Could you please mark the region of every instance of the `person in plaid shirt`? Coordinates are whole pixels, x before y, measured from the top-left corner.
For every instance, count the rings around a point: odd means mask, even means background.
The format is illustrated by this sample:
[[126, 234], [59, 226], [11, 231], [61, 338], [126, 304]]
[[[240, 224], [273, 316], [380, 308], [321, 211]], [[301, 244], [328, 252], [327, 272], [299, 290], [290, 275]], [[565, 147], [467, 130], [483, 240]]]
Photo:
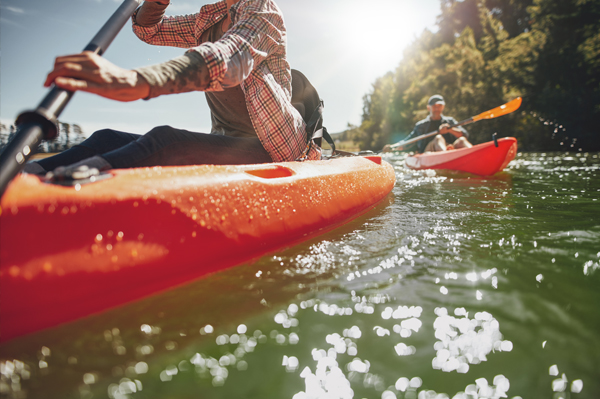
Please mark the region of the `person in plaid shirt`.
[[[121, 68], [90, 52], [58, 57], [45, 82], [46, 87], [54, 84], [65, 89], [86, 91], [119, 101], [147, 100], [161, 95], [204, 90], [211, 112], [212, 134], [195, 133], [166, 126], [156, 127], [143, 136], [106, 129], [96, 132], [81, 144], [54, 156], [26, 165], [25, 172], [41, 174], [53, 170], [56, 178], [86, 175], [86, 170], [136, 167], [161, 165], [216, 164], [238, 164], [292, 161], [302, 157], [307, 143], [306, 126], [300, 114], [291, 104], [291, 71], [286, 56], [286, 30], [282, 13], [273, 0], [228, 0], [205, 5], [196, 14], [171, 17], [163, 16], [170, 0], [146, 0], [133, 14], [133, 30], [140, 39], [152, 45], [183, 47], [189, 49], [181, 56], [161, 64], [129, 70]], [[312, 145], [306, 159], [321, 159], [320, 149]]]

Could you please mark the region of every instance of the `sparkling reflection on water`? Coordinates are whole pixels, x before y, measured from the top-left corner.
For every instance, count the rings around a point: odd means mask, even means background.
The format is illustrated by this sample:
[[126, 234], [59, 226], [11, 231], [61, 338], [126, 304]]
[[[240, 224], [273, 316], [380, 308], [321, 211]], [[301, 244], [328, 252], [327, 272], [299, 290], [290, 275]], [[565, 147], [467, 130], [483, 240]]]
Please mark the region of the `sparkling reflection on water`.
[[389, 156], [399, 179], [392, 196], [364, 217], [314, 240], [127, 306], [5, 344], [1, 348], [0, 396], [16, 398], [220, 398], [245, 397], [306, 399], [311, 398], [600, 398], [600, 294], [597, 289], [600, 277], [600, 159], [598, 154], [519, 154], [505, 173], [488, 178], [432, 171], [414, 172], [404, 168], [402, 156]]

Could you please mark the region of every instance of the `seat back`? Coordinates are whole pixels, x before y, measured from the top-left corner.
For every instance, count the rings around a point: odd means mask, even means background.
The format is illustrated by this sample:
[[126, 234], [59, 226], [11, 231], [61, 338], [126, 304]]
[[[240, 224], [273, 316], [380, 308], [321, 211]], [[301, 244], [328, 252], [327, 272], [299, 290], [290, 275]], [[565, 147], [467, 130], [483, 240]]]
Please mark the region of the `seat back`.
[[309, 81], [304, 74], [297, 70], [293, 69], [291, 70], [292, 80], [292, 104], [299, 112], [306, 123], [308, 123], [313, 113], [317, 108], [321, 100], [315, 88]]
[[[292, 80], [292, 98], [291, 103], [298, 111], [307, 125], [310, 123], [311, 119], [316, 120], [316, 126], [311, 126], [309, 132], [307, 129], [307, 143], [312, 137], [312, 132], [322, 128], [322, 118], [313, 118], [315, 112], [319, 112], [318, 110], [321, 100], [315, 88], [309, 81], [304, 74], [297, 70], [293, 69], [291, 70]], [[320, 145], [320, 139], [318, 139], [318, 145]]]

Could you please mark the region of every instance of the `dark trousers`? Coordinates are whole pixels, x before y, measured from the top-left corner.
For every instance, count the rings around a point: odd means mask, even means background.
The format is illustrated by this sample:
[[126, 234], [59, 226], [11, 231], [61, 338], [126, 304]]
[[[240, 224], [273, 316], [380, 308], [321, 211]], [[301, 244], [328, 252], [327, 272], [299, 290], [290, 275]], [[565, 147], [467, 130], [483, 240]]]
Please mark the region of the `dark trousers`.
[[54, 156], [37, 161], [44, 169], [51, 171], [60, 166], [66, 166], [96, 155], [100, 156], [110, 163], [113, 168], [125, 168], [155, 166], [190, 165], [205, 164], [238, 164], [271, 163], [272, 159], [262, 145], [257, 137], [235, 137], [212, 134], [196, 133], [167, 126], [161, 126], [153, 129], [145, 135], [140, 135], [107, 129], [96, 132], [82, 143]]

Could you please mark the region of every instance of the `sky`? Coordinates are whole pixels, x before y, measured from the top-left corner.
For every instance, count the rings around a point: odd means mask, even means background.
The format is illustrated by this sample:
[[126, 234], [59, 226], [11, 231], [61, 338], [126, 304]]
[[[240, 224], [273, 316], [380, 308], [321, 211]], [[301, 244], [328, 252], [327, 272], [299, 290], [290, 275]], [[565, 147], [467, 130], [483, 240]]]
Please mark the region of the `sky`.
[[[288, 32], [288, 57], [291, 67], [304, 73], [316, 88], [324, 102], [324, 125], [333, 133], [345, 130], [348, 123], [360, 125], [364, 95], [368, 93], [377, 78], [396, 68], [402, 57], [403, 50], [425, 29], [435, 30], [435, 20], [440, 11], [440, 0], [275, 0], [283, 12]], [[120, 4], [121, 0], [1, 0], [0, 9], [0, 119], [11, 122], [23, 110], [35, 108], [48, 91], [42, 85], [57, 55], [73, 54], [81, 51]], [[63, 122], [81, 125], [86, 135], [104, 127], [142, 134], [159, 125], [166, 125], [198, 132], [210, 132], [210, 117], [204, 94], [196, 92], [164, 96], [150, 100], [125, 103], [108, 100], [88, 93], [77, 93], [59, 118]], [[129, 69], [163, 62], [182, 54], [184, 49], [150, 46], [138, 40], [127, 23], [104, 55], [107, 59], [119, 66]], [[192, 14], [209, 0], [173, 0], [167, 11], [168, 15]]]

